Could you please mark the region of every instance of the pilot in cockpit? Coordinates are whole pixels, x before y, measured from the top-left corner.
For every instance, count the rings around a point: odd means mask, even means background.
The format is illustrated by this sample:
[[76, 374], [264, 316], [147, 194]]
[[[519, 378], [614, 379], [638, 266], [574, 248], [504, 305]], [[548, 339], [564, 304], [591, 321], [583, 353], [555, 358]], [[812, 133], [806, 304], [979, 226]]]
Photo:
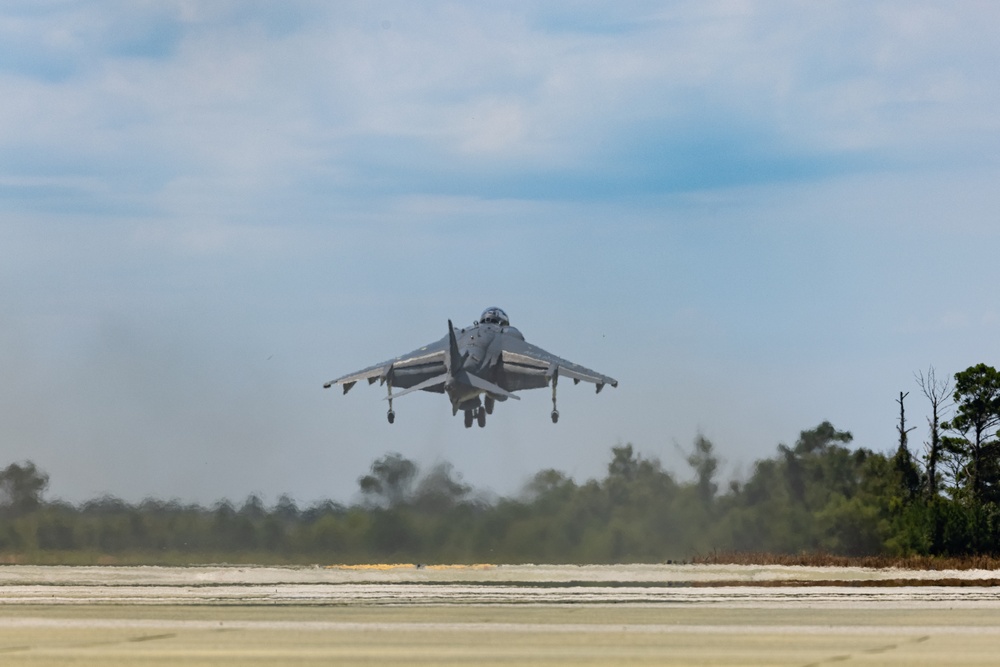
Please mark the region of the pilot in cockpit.
[[509, 319], [505, 312], [501, 309], [496, 307], [492, 307], [485, 310], [481, 315], [480, 322], [494, 324], [504, 327], [509, 326]]

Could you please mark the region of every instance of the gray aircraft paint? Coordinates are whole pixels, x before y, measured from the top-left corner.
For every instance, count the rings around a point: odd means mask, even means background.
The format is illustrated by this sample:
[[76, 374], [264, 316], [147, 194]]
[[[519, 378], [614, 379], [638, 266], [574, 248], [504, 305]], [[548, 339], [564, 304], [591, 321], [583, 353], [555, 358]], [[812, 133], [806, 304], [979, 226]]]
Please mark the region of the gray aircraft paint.
[[[556, 402], [556, 391], [559, 377], [569, 377], [576, 385], [581, 381], [595, 383], [597, 393], [607, 384], [617, 388], [618, 380], [561, 358], [527, 342], [519, 330], [511, 326], [504, 310], [493, 307], [485, 310], [479, 320], [465, 328], [457, 328], [448, 320], [448, 334], [438, 341], [424, 346], [412, 352], [343, 376], [324, 384], [325, 388], [340, 384], [345, 394], [360, 380], [387, 385], [388, 421], [394, 423], [393, 400], [413, 391], [423, 391], [446, 394], [452, 404], [453, 414], [463, 411], [466, 427], [470, 427], [475, 419], [481, 427], [485, 425], [486, 415], [492, 413], [496, 402], [519, 398], [514, 391], [552, 386], [553, 409], [551, 415], [554, 424], [559, 418]], [[403, 390], [393, 394], [393, 389]]]

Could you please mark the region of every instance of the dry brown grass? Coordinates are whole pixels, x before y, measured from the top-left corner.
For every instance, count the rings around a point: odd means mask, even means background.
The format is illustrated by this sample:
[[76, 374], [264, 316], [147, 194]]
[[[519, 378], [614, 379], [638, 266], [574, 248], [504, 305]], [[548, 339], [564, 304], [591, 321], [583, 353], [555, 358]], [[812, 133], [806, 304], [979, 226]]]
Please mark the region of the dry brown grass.
[[781, 565], [883, 568], [894, 568], [916, 570], [1000, 570], [1000, 558], [989, 556], [947, 557], [913, 556], [900, 557], [886, 556], [872, 556], [856, 557], [840, 556], [823, 553], [778, 554], [755, 552], [714, 552], [705, 556], [697, 556], [691, 559], [690, 563], [701, 564], [772, 565]]

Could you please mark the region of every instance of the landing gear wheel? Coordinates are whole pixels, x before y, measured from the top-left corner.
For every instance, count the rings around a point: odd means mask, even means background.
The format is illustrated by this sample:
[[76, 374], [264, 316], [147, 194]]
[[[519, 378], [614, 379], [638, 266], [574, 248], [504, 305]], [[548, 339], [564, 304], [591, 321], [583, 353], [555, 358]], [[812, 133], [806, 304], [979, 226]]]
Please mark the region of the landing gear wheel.
[[486, 423], [486, 411], [481, 408], [476, 411], [477, 415], [476, 414], [479, 427], [481, 428], [485, 427]]
[[494, 409], [495, 401], [492, 397], [486, 395], [484, 403], [485, 410], [487, 414], [492, 414]]
[[390, 410], [387, 413], [387, 419], [389, 424], [393, 424], [394, 423], [395, 415], [394, 411]]
[[470, 428], [472, 425], [474, 417], [472, 410], [464, 410], [464, 424], [466, 428]]
[[557, 423], [559, 418], [559, 413], [557, 410], [553, 410], [551, 414], [552, 423]]

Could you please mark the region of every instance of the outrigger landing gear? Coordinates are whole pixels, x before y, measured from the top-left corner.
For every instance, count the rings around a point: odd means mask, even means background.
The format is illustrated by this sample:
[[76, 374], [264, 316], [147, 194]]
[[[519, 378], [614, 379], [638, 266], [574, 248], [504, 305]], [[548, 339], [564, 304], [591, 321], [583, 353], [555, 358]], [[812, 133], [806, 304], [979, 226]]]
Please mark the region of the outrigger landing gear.
[[556, 389], [557, 389], [558, 374], [554, 374], [551, 381], [552, 385], [552, 398], [553, 408], [551, 415], [552, 423], [555, 424], [558, 422], [559, 417], [559, 413], [557, 409]]
[[395, 414], [392, 408], [392, 388], [391, 381], [387, 382], [389, 408], [387, 414], [387, 419], [389, 424], [394, 424]]

